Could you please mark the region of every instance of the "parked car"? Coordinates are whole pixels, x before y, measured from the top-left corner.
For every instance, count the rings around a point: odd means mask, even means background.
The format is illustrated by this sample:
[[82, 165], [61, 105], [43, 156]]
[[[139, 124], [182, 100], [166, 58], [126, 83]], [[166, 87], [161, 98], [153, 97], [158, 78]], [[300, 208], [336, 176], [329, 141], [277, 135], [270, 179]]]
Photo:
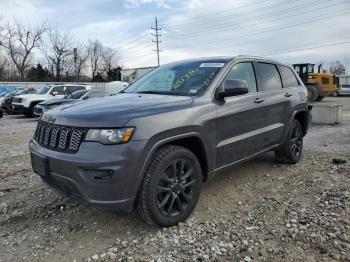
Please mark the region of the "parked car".
[[12, 114], [16, 113], [12, 108], [12, 103], [15, 96], [18, 95], [32, 94], [36, 92], [36, 90], [32, 88], [27, 88], [20, 90], [15, 93], [11, 93], [9, 94], [2, 100], [1, 107], [7, 114]]
[[49, 100], [41, 102], [34, 107], [34, 114], [39, 117], [45, 112], [48, 110], [64, 104], [69, 104], [84, 100], [101, 97], [107, 96], [111, 95], [109, 93], [102, 91], [97, 91], [99, 90], [94, 91], [84, 90], [79, 90], [67, 95], [61, 99], [57, 99]]
[[113, 82], [106, 83], [105, 87], [105, 91], [111, 94], [117, 94], [124, 90], [127, 86], [128, 88], [129, 83], [120, 81], [111, 81]]
[[46, 112], [39, 121], [33, 138], [30, 142], [30, 148], [33, 170], [49, 185], [71, 196], [81, 198], [87, 202], [121, 211], [131, 211], [136, 209], [145, 220], [160, 226], [171, 226], [187, 219], [195, 207], [200, 194], [202, 183], [219, 172], [272, 149], [278, 162], [294, 164], [300, 160], [303, 147], [303, 138], [307, 133], [310, 122], [310, 114], [307, 99], [307, 91], [302, 81], [291, 67], [272, 60], [246, 56], [218, 57], [188, 60], [161, 66], [139, 79], [118, 95], [57, 108]]
[[34, 107], [39, 103], [46, 100], [56, 99], [60, 99], [64, 97], [64, 96], [78, 90], [92, 89], [90, 86], [80, 85], [76, 85], [49, 85], [43, 86], [37, 90], [36, 94], [27, 95], [23, 96], [23, 95], [16, 96], [13, 100], [12, 105], [13, 110], [23, 114], [29, 117], [35, 117], [34, 111]]

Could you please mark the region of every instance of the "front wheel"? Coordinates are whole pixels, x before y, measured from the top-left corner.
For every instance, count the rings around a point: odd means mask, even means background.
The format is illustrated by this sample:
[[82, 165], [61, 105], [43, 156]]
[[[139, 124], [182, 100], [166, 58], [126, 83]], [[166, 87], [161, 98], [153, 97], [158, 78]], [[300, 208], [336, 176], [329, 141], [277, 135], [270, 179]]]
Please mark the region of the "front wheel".
[[157, 225], [166, 227], [175, 225], [187, 219], [195, 207], [199, 197], [202, 183], [202, 174], [200, 165], [196, 156], [190, 151], [183, 147], [173, 145], [169, 145], [163, 147], [158, 151], [149, 167], [140, 191], [137, 205], [137, 209], [142, 218], [148, 222], [153, 223]]
[[275, 153], [276, 161], [282, 163], [294, 164], [298, 162], [299, 162], [300, 159], [302, 154], [303, 144], [303, 131], [301, 125], [298, 120], [294, 119], [292, 123], [289, 131], [285, 140], [283, 144], [278, 147], [275, 151]]

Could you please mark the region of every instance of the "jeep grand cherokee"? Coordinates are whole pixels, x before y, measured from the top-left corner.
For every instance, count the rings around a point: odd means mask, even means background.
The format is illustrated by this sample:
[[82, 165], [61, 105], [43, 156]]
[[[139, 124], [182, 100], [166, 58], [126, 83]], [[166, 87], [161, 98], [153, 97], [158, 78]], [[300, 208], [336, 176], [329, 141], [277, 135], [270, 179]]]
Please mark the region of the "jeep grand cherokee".
[[130, 86], [120, 95], [60, 107], [44, 114], [39, 121], [33, 138], [30, 143], [30, 147], [33, 170], [49, 185], [69, 195], [78, 197], [90, 203], [122, 211], [131, 211], [136, 209], [145, 220], [161, 226], [171, 226], [185, 220], [192, 212], [199, 197], [202, 183], [215, 173], [252, 158], [266, 151], [273, 150], [277, 161], [292, 164], [297, 163], [302, 156], [303, 138], [307, 132], [310, 121], [306, 88], [291, 67], [271, 60], [253, 57], [237, 56], [239, 57], [219, 57], [189, 60], [164, 65], [147, 74]]

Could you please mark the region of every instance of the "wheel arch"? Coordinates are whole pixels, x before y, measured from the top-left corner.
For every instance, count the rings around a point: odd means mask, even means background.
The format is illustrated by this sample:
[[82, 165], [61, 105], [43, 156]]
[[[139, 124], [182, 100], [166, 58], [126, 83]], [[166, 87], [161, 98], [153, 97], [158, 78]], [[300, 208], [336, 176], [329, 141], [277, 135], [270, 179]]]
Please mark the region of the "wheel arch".
[[302, 110], [294, 112], [293, 119], [294, 119], [298, 120], [302, 127], [303, 131], [303, 136], [307, 135], [306, 134], [310, 123], [308, 122], [310, 121], [309, 117], [309, 113], [305, 110]]
[[139, 177], [135, 189], [134, 195], [136, 200], [140, 189], [141, 184], [145, 177], [147, 170], [153, 159], [158, 150], [162, 147], [166, 145], [175, 145], [182, 146], [187, 149], [194, 153], [198, 160], [202, 169], [203, 177], [203, 181], [206, 181], [208, 177], [210, 167], [209, 166], [208, 152], [206, 147], [199, 133], [195, 132], [190, 133], [182, 134], [169, 137], [159, 140], [152, 145], [147, 154], [141, 168]]

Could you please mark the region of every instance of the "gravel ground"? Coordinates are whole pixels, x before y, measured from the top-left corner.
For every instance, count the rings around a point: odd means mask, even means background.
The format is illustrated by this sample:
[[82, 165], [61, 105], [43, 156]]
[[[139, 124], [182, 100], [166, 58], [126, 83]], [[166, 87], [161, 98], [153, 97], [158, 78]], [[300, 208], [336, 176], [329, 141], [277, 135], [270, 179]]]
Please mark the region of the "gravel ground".
[[[188, 221], [175, 227], [163, 229], [148, 225], [132, 215], [120, 215], [62, 197], [47, 188], [31, 170], [28, 152], [28, 141], [32, 136], [37, 121], [20, 116], [5, 116], [0, 122], [0, 261], [125, 261], [129, 260], [144, 261], [250, 261], [350, 261], [350, 97], [328, 98], [322, 103], [337, 102], [344, 104], [344, 123], [332, 126], [324, 125], [313, 126], [305, 139], [304, 152], [301, 162], [293, 166], [276, 164], [271, 152], [216, 176], [205, 184], [196, 210]], [[333, 159], [347, 160], [345, 163], [334, 163]]]

